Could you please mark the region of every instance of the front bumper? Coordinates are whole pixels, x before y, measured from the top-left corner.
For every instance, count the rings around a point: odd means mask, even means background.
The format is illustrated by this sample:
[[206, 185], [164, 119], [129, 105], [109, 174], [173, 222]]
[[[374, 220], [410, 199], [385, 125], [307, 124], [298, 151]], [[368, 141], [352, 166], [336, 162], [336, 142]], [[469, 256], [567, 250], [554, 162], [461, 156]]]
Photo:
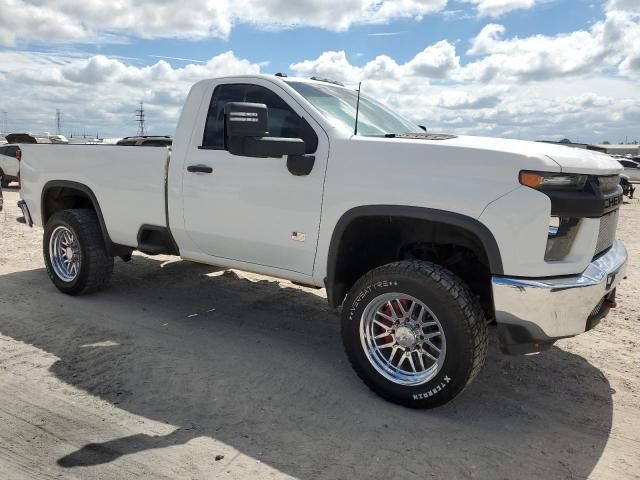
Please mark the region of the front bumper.
[[622, 242], [616, 240], [608, 251], [593, 261], [581, 275], [538, 279], [528, 278], [514, 278], [494, 276], [492, 282], [494, 303], [499, 331], [501, 349], [506, 353], [518, 354], [539, 351], [549, 347], [557, 339], [578, 335], [593, 327], [597, 321], [609, 312], [604, 300], [612, 300], [615, 295], [615, 288], [624, 275], [627, 264], [627, 251]]

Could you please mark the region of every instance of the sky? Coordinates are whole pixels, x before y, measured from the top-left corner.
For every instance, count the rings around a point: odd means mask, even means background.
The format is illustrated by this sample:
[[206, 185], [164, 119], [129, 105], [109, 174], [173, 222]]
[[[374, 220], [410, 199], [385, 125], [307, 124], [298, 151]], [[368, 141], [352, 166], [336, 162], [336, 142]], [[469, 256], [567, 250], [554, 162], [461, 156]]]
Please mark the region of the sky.
[[57, 108], [61, 111], [63, 135], [97, 134], [108, 139], [137, 133], [135, 110], [143, 100], [149, 134], [173, 134], [182, 104], [191, 85], [201, 79], [233, 74], [282, 72], [302, 77], [323, 76], [355, 88], [360, 81], [364, 92], [432, 131], [528, 139], [562, 139], [590, 143], [640, 140], [640, 0], [54, 0], [0, 0], [0, 113], [0, 130], [55, 133]]

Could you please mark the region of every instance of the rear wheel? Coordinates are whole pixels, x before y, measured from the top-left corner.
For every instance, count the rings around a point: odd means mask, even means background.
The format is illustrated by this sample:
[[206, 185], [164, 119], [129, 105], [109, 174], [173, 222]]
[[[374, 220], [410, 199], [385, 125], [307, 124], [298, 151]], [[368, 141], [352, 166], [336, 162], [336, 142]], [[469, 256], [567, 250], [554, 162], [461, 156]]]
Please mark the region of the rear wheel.
[[447, 402], [462, 392], [478, 373], [485, 362], [488, 344], [488, 333], [484, 312], [472, 292], [456, 275], [439, 266], [428, 262], [404, 261], [389, 264], [371, 271], [359, 280], [347, 296], [342, 313], [342, 335], [348, 357], [359, 376], [375, 393], [390, 401], [412, 408], [431, 408]]
[[57, 212], [48, 221], [45, 228], [43, 247], [43, 252], [47, 271], [54, 285], [62, 292], [71, 295], [81, 295], [96, 291], [107, 285], [113, 271], [114, 259], [108, 253], [106, 249], [96, 213], [92, 210], [86, 209], [75, 209]]

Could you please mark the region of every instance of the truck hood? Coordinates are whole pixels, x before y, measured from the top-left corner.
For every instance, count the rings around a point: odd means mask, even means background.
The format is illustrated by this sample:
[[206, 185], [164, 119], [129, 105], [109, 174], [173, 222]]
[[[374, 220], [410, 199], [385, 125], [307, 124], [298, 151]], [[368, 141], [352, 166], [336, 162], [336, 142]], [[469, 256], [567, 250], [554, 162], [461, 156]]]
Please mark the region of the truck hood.
[[466, 136], [460, 136], [451, 139], [438, 141], [449, 146], [455, 146], [463, 148], [487, 151], [492, 151], [507, 154], [512, 154], [516, 157], [535, 157], [543, 161], [551, 160], [557, 164], [562, 172], [571, 173], [594, 174], [603, 175], [620, 173], [622, 169], [621, 165], [614, 159], [608, 155], [595, 151], [539, 142], [486, 137]]

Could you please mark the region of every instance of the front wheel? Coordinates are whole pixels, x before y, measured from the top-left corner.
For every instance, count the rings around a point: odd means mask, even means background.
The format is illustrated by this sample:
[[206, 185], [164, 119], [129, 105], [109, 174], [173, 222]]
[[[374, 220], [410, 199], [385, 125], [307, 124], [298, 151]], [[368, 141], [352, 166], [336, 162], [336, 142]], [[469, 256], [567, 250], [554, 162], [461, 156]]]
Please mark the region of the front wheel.
[[479, 303], [467, 286], [453, 273], [435, 264], [418, 261], [402, 261], [380, 267], [363, 276], [349, 292], [342, 310], [342, 335], [347, 355], [357, 374], [375, 393], [392, 402], [413, 408], [432, 408], [448, 402], [464, 390], [484, 365], [488, 346], [488, 331], [484, 313]]
[[103, 288], [108, 282], [113, 271], [114, 259], [107, 252], [96, 213], [92, 210], [84, 209], [74, 209], [57, 212], [48, 221], [45, 228], [43, 246], [43, 252], [47, 271], [54, 285], [62, 292], [71, 295], [80, 295], [90, 293]]

